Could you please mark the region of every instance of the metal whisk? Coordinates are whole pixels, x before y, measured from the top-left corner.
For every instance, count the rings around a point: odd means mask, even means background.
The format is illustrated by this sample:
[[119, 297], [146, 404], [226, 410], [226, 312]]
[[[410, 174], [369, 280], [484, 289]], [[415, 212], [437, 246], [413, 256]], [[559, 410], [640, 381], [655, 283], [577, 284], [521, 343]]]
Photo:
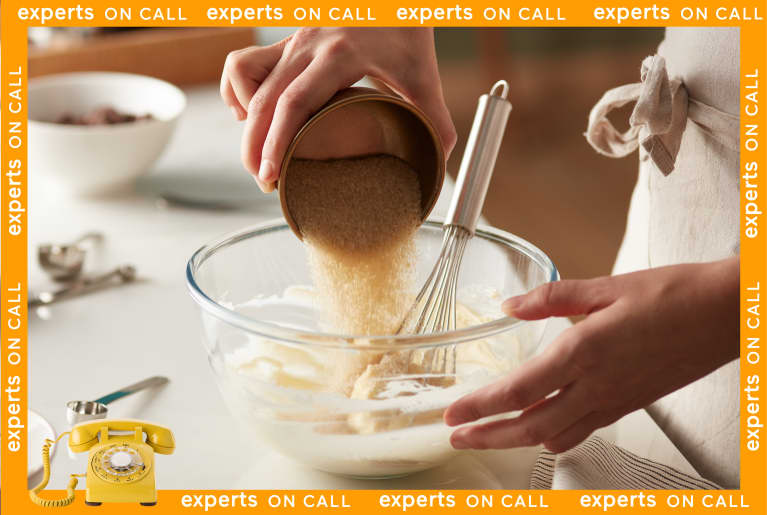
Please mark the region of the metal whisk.
[[[485, 198], [507, 122], [512, 106], [508, 100], [509, 84], [501, 79], [493, 85], [489, 94], [482, 95], [479, 99], [477, 110], [460, 166], [455, 190], [443, 228], [444, 234], [438, 259], [425, 284], [404, 319], [398, 332], [404, 334], [420, 334], [453, 330], [456, 326], [456, 295], [459, 272], [463, 255], [469, 240], [474, 234]], [[455, 350], [453, 345], [449, 350], [443, 348], [435, 352], [431, 358], [431, 371], [436, 373], [454, 371], [455, 361]]]

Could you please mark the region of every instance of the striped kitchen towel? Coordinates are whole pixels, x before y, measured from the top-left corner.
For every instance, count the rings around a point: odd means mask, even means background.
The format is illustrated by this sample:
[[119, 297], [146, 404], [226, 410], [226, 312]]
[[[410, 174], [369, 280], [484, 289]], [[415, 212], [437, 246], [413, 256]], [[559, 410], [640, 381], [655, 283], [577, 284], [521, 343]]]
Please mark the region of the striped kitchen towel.
[[533, 469], [530, 482], [530, 489], [553, 489], [557, 490], [582, 489], [634, 489], [638, 490], [651, 489], [722, 489], [719, 485], [705, 479], [684, 473], [662, 464], [640, 457], [597, 436], [592, 436], [571, 450], [556, 455], [544, 449], [539, 456]]

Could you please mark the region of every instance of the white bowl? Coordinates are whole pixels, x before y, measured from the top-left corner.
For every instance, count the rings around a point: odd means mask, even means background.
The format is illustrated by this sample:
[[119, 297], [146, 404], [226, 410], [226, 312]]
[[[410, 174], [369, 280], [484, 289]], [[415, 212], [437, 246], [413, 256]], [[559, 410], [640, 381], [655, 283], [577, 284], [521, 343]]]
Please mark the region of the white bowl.
[[[135, 74], [105, 72], [82, 72], [47, 76], [29, 81], [29, 160], [30, 172], [35, 181], [66, 193], [79, 196], [105, 194], [130, 187], [137, 177], [145, 173], [161, 154], [171, 137], [177, 120], [186, 105], [186, 97], [179, 88], [162, 80]], [[102, 106], [111, 106], [121, 112], [139, 115], [150, 113], [154, 119], [111, 125], [70, 125], [54, 123], [60, 116], [66, 114], [80, 115]]]

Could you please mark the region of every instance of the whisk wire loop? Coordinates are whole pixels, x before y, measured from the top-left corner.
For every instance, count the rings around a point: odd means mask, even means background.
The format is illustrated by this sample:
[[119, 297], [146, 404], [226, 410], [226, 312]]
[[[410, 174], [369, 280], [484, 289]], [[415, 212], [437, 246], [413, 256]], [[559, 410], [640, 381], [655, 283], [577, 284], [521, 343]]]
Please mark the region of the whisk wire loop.
[[[419, 334], [451, 331], [457, 328], [456, 301], [459, 271], [468, 240], [472, 237], [483, 205], [511, 108], [508, 98], [509, 84], [502, 80], [494, 84], [489, 94], [480, 96], [477, 110], [457, 178], [456, 187], [446, 219], [443, 238], [437, 261], [411, 308], [406, 314], [397, 333]], [[455, 345], [447, 345], [428, 352], [424, 359], [431, 361], [431, 373], [455, 374], [456, 352]]]

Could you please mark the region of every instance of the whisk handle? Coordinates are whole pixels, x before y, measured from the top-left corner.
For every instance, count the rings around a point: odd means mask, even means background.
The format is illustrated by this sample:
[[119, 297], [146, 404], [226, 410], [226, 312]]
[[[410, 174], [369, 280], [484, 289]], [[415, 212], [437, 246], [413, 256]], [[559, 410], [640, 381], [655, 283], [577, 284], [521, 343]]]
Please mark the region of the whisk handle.
[[512, 106], [507, 97], [509, 86], [506, 81], [501, 80], [494, 85], [489, 93], [479, 97], [478, 106], [460, 166], [456, 183], [456, 187], [444, 225], [457, 225], [463, 227], [473, 234], [480, 215]]

